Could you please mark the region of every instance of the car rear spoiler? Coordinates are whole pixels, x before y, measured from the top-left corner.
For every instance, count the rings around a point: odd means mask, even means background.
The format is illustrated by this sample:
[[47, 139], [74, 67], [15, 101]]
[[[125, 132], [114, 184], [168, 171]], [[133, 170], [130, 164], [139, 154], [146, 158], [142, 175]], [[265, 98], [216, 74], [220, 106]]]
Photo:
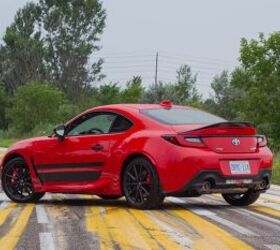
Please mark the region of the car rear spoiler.
[[222, 122], [209, 125], [196, 129], [193, 130], [180, 132], [179, 134], [183, 134], [195, 136], [208, 136], [223, 135], [228, 136], [249, 135], [256, 135], [257, 131], [255, 125], [249, 122], [243, 122], [236, 121], [232, 122]]

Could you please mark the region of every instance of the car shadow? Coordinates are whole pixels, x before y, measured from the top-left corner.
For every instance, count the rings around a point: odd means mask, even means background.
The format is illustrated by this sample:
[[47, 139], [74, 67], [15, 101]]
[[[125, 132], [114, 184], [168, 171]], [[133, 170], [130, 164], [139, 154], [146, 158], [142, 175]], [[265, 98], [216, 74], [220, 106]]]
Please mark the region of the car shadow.
[[[57, 198], [47, 199], [43, 199], [36, 203], [37, 204], [56, 206], [90, 207], [95, 206], [123, 208], [128, 208], [132, 209], [127, 203], [124, 198], [117, 200], [104, 200], [94, 196], [89, 196], [86, 198], [63, 198], [55, 199]], [[167, 198], [162, 206], [155, 210], [182, 210], [189, 209], [189, 210], [197, 208], [211, 210], [217, 210], [234, 209], [238, 209], [237, 207], [231, 206], [227, 204], [206, 204], [198, 201], [196, 202], [185, 199], [185, 203], [179, 202], [181, 203], [170, 202]]]

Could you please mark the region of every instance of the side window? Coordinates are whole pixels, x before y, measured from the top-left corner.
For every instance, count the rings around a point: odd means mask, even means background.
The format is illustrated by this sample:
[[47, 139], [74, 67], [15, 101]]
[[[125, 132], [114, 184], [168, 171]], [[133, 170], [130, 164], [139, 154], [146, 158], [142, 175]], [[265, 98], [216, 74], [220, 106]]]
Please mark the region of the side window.
[[133, 124], [127, 119], [121, 116], [118, 116], [113, 123], [111, 128], [110, 131], [112, 133], [120, 132], [128, 130]]
[[83, 117], [72, 124], [71, 123], [68, 133], [66, 134], [71, 136], [75, 135], [85, 135], [100, 134], [109, 133], [110, 127], [111, 129], [112, 124], [115, 120], [117, 115], [109, 113], [103, 113], [99, 114], [90, 114]]

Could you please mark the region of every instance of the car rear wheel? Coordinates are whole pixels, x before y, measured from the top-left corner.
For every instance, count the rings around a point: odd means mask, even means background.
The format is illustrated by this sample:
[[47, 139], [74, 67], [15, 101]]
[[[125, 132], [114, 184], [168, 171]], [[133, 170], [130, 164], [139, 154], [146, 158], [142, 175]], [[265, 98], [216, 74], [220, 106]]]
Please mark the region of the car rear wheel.
[[222, 194], [222, 195], [226, 202], [230, 204], [230, 205], [237, 206], [247, 206], [254, 203], [259, 197], [260, 195], [260, 193], [251, 191], [247, 191], [246, 193], [242, 194]]
[[135, 208], [142, 209], [150, 209], [159, 208], [162, 204], [164, 197], [160, 191], [160, 184], [158, 176], [153, 166], [149, 160], [143, 157], [141, 157], [133, 160], [127, 165], [124, 171], [123, 176], [123, 191], [127, 201], [129, 205]]
[[29, 170], [27, 166], [22, 158], [18, 157], [18, 158], [13, 159], [7, 163], [3, 170], [2, 175], [2, 189], [10, 199], [16, 202], [22, 203], [31, 202], [35, 202], [42, 198], [44, 194], [43, 192], [37, 193], [39, 192], [34, 192], [33, 183], [32, 185], [31, 176]]
[[99, 197], [105, 200], [116, 200], [121, 198], [123, 196], [113, 195], [98, 195]]

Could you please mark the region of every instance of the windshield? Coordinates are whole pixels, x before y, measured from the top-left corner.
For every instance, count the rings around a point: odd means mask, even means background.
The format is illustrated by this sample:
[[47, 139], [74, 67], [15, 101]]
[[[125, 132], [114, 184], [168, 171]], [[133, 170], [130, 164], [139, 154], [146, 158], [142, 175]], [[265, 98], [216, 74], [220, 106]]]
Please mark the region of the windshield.
[[226, 120], [222, 118], [203, 111], [192, 109], [185, 109], [174, 108], [170, 109], [148, 109], [140, 110], [141, 113], [157, 121], [165, 124], [174, 125], [195, 124], [213, 124], [223, 122], [227, 121]]

